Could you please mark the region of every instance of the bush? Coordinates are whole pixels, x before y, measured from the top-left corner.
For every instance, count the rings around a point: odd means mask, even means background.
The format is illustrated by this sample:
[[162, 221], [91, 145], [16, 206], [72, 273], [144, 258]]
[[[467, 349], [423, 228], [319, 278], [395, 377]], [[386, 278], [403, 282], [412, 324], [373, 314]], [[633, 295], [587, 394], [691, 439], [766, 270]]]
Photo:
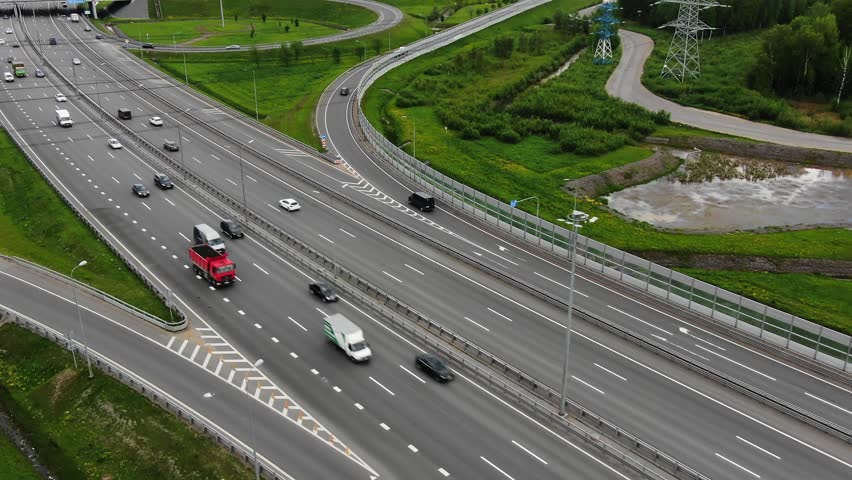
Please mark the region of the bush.
[[501, 141], [507, 143], [515, 144], [520, 142], [521, 136], [515, 131], [511, 129], [504, 129], [497, 133], [496, 138]]
[[461, 135], [463, 139], [470, 140], [475, 140], [481, 137], [480, 133], [477, 129], [469, 125], [464, 127], [461, 131]]

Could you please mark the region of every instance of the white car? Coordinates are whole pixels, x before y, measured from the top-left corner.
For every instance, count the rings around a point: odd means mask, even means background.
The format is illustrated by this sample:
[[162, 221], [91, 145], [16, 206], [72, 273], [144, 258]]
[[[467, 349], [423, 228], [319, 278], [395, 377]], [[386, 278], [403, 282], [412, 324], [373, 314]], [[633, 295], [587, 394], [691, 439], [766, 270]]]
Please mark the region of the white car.
[[281, 199], [278, 204], [284, 209], [288, 211], [296, 211], [301, 209], [300, 204], [294, 199], [291, 198], [287, 199]]
[[5, 33], [8, 34], [13, 34], [13, 32], [12, 28], [6, 28]]
[[239, 45], [230, 45], [225, 48], [228, 50], [237, 50], [241, 48], [241, 46]]
[[6, 82], [14, 82], [15, 77], [9, 72], [4, 72], [4, 78]]
[[55, 96], [56, 101], [59, 102], [66, 102], [67, 100], [67, 98], [61, 93], [57, 93]]
[[79, 65], [81, 64], [81, 60], [78, 58], [73, 58], [72, 63], [75, 65]]
[[5, 39], [0, 38], [0, 45], [5, 45], [6, 41], [5, 43]]
[[149, 118], [149, 123], [154, 126], [163, 126], [163, 122], [161, 118], [157, 116], [156, 116]]
[[109, 140], [108, 138], [108, 145], [113, 149], [121, 149], [122, 145], [118, 140], [114, 138], [110, 138]]

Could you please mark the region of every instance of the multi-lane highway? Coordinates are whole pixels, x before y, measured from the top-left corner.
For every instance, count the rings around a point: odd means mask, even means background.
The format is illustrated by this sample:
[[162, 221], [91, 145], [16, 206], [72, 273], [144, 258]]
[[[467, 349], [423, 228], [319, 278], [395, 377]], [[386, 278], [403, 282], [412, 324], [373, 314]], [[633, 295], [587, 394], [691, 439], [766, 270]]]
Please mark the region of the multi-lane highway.
[[[232, 290], [211, 291], [186, 270], [185, 251], [194, 222], [214, 223], [218, 217], [187, 191], [157, 192], [142, 202], [130, 196], [130, 183], [148, 180], [154, 172], [129, 141], [121, 152], [107, 149], [108, 122], [88, 120], [74, 97], [67, 103], [77, 123], [71, 130], [52, 126], [56, 80], [48, 69], [47, 79], [25, 78], [4, 86], [3, 112], [6, 119], [67, 187], [148, 269], [236, 347], [266, 359], [271, 373], [334, 431], [377, 471], [434, 473], [441, 469], [468, 477], [494, 474], [474, 453], [484, 445], [511, 456], [513, 444], [489, 417], [515, 422], [508, 431], [526, 432], [538, 441], [531, 450], [553, 448], [551, 437], [515, 414], [484, 410], [485, 393], [459, 382], [449, 389], [471, 388], [469, 394], [447, 389], [425, 392], [433, 384], [418, 382], [401, 367], [410, 365], [415, 349], [345, 306], [333, 306], [362, 322], [376, 348], [377, 360], [365, 368], [351, 366], [321, 341], [319, 307], [304, 291], [308, 279], [254, 241], [228, 242], [242, 279]], [[346, 99], [330, 93], [324, 97], [322, 121], [341, 121], [326, 124], [334, 147], [361, 176], [314, 158], [173, 84], [111, 44], [83, 40], [85, 33], [52, 17], [25, 18], [29, 29], [58, 33], [61, 45], [44, 47], [49, 60], [110, 112], [130, 107], [135, 117], [126, 124], [156, 145], [180, 135], [183, 151], [172, 156], [235, 198], [241, 198], [244, 183], [248, 205], [281, 227], [425, 313], [554, 386], [559, 384], [564, 312], [508, 286], [413, 239], [401, 236], [383, 223], [346, 204], [340, 205], [319, 189], [256, 157], [254, 150], [269, 154], [298, 172], [467, 253], [474, 253], [548, 291], [564, 295], [565, 267], [509, 243], [445, 210], [424, 219], [390, 198], [404, 199], [407, 193], [347, 139]], [[734, 464], [770, 477], [798, 478], [810, 471], [825, 472], [825, 478], [842, 478], [849, 473], [845, 446], [740, 398], [588, 326], [577, 324], [572, 356], [571, 396], [709, 475], [722, 479], [741, 473]], [[790, 394], [822, 414], [848, 423], [849, 392], [701, 331], [679, 332], [682, 320], [649, 303], [639, 303], [585, 271], [577, 287], [580, 305], [679, 347], [692, 356], [764, 387]], [[291, 370], [290, 359], [303, 361], [331, 380], [342, 392], [305, 387], [304, 379]], [[352, 419], [334, 399], [347, 398], [383, 414], [381, 418]], [[303, 204], [302, 212], [288, 214], [275, 207], [277, 199], [293, 196]], [[393, 453], [407, 441], [416, 448], [412, 461], [423, 461], [422, 469]], [[166, 126], [154, 128], [146, 122], [150, 115], [162, 116]], [[376, 435], [393, 422], [396, 440]], [[775, 454], [763, 456], [738, 437]], [[357, 68], [340, 81], [356, 83]], [[396, 393], [407, 386], [417, 389], [410, 396]], [[69, 61], [76, 56], [84, 60], [74, 68]], [[27, 46], [20, 53], [36, 58]], [[578, 461], [567, 452], [565, 463]], [[604, 467], [590, 460], [589, 469]], [[444, 424], [434, 417], [453, 419]]]

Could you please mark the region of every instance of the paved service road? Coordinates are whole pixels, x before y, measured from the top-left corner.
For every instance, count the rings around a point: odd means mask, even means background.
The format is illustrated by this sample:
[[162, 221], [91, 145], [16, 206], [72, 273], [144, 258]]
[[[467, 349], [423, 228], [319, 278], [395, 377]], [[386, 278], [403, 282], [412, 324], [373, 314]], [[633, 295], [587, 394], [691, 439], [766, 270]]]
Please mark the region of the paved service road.
[[653, 40], [646, 35], [622, 29], [619, 33], [622, 49], [621, 60], [606, 84], [607, 92], [626, 101], [638, 104], [652, 111], [664, 110], [670, 112], [672, 121], [707, 130], [767, 142], [800, 147], [847, 152], [852, 153], [852, 139], [801, 132], [746, 120], [738, 117], [683, 106], [655, 95], [640, 83], [645, 62], [653, 49]]

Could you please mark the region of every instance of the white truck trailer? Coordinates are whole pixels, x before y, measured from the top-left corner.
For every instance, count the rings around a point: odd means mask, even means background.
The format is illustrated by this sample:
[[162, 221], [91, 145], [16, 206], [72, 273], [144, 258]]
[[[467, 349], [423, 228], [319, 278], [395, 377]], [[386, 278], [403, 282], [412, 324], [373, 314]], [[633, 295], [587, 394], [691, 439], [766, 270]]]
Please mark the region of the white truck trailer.
[[70, 127], [74, 124], [68, 111], [68, 110], [56, 110], [56, 121], [59, 126], [66, 127]]
[[350, 359], [356, 362], [361, 362], [369, 360], [373, 354], [364, 338], [363, 331], [351, 321], [341, 314], [333, 314], [325, 317], [324, 328], [324, 332], [331, 342], [335, 344], [345, 352]]

